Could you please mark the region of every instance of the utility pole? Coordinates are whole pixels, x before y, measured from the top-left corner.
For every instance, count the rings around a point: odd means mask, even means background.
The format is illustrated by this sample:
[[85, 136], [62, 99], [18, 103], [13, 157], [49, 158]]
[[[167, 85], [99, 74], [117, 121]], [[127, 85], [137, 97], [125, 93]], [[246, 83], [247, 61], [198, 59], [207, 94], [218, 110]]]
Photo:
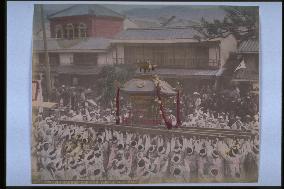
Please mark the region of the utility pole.
[[51, 86], [50, 75], [50, 71], [49, 56], [47, 50], [46, 34], [45, 25], [43, 10], [43, 5], [41, 4], [42, 5], [38, 5], [40, 6], [41, 18], [41, 23], [43, 35], [44, 52], [45, 54], [45, 72], [46, 78], [45, 76], [46, 81], [47, 97], [47, 101], [51, 100], [50, 99]]

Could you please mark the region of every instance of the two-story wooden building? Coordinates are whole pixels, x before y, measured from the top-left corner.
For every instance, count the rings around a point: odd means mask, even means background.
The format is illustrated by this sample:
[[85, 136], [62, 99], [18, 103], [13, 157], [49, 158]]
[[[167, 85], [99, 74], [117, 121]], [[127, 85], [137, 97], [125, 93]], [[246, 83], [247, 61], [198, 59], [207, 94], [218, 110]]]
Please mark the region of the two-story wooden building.
[[231, 35], [225, 38], [210, 40], [206, 40], [198, 39], [198, 34], [192, 27], [179, 27], [177, 28], [142, 28], [128, 29], [121, 32], [111, 41], [111, 46], [113, 53], [114, 64], [136, 64], [137, 61], [145, 61], [149, 60], [152, 64], [157, 64], [159, 68], [155, 70], [159, 76], [165, 79], [174, 85], [178, 79], [186, 90], [194, 90], [194, 86], [199, 87], [202, 85], [210, 85], [218, 88], [218, 82], [224, 70], [223, 67], [229, 57], [230, 52], [236, 51], [237, 47], [237, 42], [233, 36]]
[[[199, 86], [203, 84], [213, 85], [217, 87], [222, 74], [224, 70], [223, 66], [226, 62], [230, 53], [237, 50], [237, 43], [232, 34], [225, 38], [209, 40], [204, 40], [197, 37], [199, 34], [191, 26], [183, 27], [173, 27], [165, 26], [142, 28], [135, 26], [134, 28], [124, 27], [125, 23], [125, 17], [101, 5], [86, 4], [84, 5], [75, 5], [53, 14], [49, 16], [50, 30], [50, 36], [52, 37], [47, 39], [47, 49], [51, 66], [51, 71], [52, 85], [60, 84], [75, 85], [73, 84], [83, 85], [93, 80], [95, 81], [100, 72], [102, 66], [109, 64], [136, 64], [137, 60], [142, 61], [149, 61], [154, 64], [158, 64], [157, 74], [175, 86], [177, 79], [182, 82], [185, 90], [194, 90], [194, 86]], [[34, 40], [33, 47], [33, 72], [34, 76], [44, 73], [44, 57], [43, 40]]]
[[[50, 36], [52, 37], [47, 39], [47, 49], [49, 56], [49, 60], [51, 67], [51, 72], [52, 86], [56, 83], [72, 85], [74, 83], [83, 85], [89, 81], [95, 79], [101, 70], [101, 66], [112, 62], [112, 56], [110, 50], [109, 52], [110, 39], [119, 32], [123, 30], [123, 25], [124, 17], [121, 15], [103, 6], [95, 4], [89, 4], [79, 5], [77, 4], [62, 10], [53, 14], [48, 16], [50, 27]], [[44, 52], [43, 39], [33, 41], [33, 72], [34, 76], [44, 73]]]
[[239, 58], [239, 60], [235, 66], [234, 72], [232, 76], [232, 81], [236, 83], [244, 94], [249, 91], [254, 91], [257, 93], [259, 90], [259, 44], [257, 40], [247, 40], [240, 43], [240, 44], [236, 52]]

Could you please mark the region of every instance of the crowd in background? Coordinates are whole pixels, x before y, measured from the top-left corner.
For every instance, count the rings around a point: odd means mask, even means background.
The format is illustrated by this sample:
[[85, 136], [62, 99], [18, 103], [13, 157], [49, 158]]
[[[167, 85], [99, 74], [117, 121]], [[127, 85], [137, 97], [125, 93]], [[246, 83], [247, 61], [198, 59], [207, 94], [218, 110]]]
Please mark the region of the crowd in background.
[[196, 91], [192, 93], [183, 95], [182, 98], [184, 107], [183, 107], [185, 114], [190, 115], [188, 114], [193, 114], [196, 109], [201, 109], [205, 112], [209, 111], [210, 114], [213, 114], [214, 117], [218, 117], [218, 114], [224, 113], [229, 114], [229, 117], [234, 117], [239, 116], [243, 121], [248, 114], [251, 118], [252, 117], [257, 114], [259, 110], [258, 101], [258, 95], [251, 93], [240, 95], [240, 90], [237, 86], [233, 86], [229, 91], [229, 89], [219, 92], [217, 92], [207, 85]]
[[[189, 94], [185, 92], [182, 93], [181, 100], [181, 115], [182, 127], [191, 127], [216, 128], [240, 130], [251, 130], [254, 132], [258, 132], [259, 126], [258, 96], [252, 93], [249, 93], [242, 96], [240, 94], [240, 90], [235, 86], [225, 92], [216, 92], [208, 85], [202, 87], [194, 92]], [[110, 99], [110, 104], [107, 108], [98, 102], [100, 102], [93, 94], [91, 89], [87, 89], [63, 86], [53, 91], [52, 101], [58, 103], [59, 107], [63, 107], [65, 111], [61, 112], [60, 118], [76, 121], [108, 122], [115, 122], [115, 108]], [[131, 107], [131, 105], [121, 98], [120, 107], [120, 121], [129, 120], [133, 118]], [[167, 114], [174, 126], [176, 123], [176, 110], [171, 111], [171, 108], [166, 108]], [[160, 124], [164, 124], [162, 120]]]
[[70, 107], [72, 110], [76, 110], [82, 106], [86, 105], [83, 103], [88, 99], [94, 99], [93, 91], [91, 88], [77, 87], [68, 86], [62, 85], [62, 86], [57, 88], [53, 88], [50, 96], [50, 100], [51, 102], [55, 102], [59, 104], [59, 106], [63, 107], [70, 106]]
[[226, 129], [249, 130], [258, 130], [259, 124], [259, 115], [258, 96], [252, 93], [248, 93], [242, 96], [240, 95], [240, 91], [237, 86], [232, 87], [231, 90], [224, 91], [217, 93], [208, 86], [200, 88], [200, 90], [191, 94], [186, 94], [182, 96], [182, 111], [184, 124], [182, 125], [189, 127], [202, 127], [221, 128]]

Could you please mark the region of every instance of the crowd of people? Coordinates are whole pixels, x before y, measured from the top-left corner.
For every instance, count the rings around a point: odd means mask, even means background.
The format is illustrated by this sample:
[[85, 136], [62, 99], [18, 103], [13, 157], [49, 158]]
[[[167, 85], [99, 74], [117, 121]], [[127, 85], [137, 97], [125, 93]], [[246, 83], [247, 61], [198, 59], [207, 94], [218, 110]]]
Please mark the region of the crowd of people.
[[[252, 93], [248, 93], [241, 96], [240, 91], [237, 86], [234, 86], [225, 92], [217, 92], [208, 85], [202, 87], [194, 92], [190, 93], [183, 92], [181, 98], [181, 119], [185, 122], [183, 126], [204, 126], [204, 124], [199, 124], [196, 122], [205, 122], [205, 127], [225, 127], [233, 129], [247, 129], [253, 127], [248, 125], [258, 125], [259, 115], [258, 96]], [[113, 118], [115, 114], [114, 100], [113, 99], [109, 101], [109, 106], [107, 107], [99, 103], [101, 101], [95, 98], [97, 97], [91, 89], [74, 87], [68, 87], [64, 85], [52, 91], [50, 102], [57, 102], [60, 107], [63, 107], [69, 111], [65, 113], [68, 117], [82, 117], [83, 115], [87, 116], [96, 117], [104, 113]], [[121, 120], [124, 120], [123, 116], [131, 117], [130, 113], [134, 111], [130, 107], [127, 111], [126, 104], [122, 99], [120, 105], [122, 111]], [[169, 110], [168, 115], [174, 122], [176, 118], [174, 113], [175, 111], [173, 106], [173, 111]], [[90, 100], [95, 103], [88, 102]], [[237, 122], [237, 126], [233, 124]], [[221, 125], [217, 122], [223, 123]], [[91, 115], [88, 115], [88, 111]]]
[[[258, 172], [259, 144], [259, 122], [258, 97], [251, 93], [241, 96], [238, 88], [234, 87], [226, 94], [217, 92], [205, 87], [190, 94], [183, 94], [180, 101], [181, 107], [181, 127], [218, 128], [245, 131], [252, 131], [253, 136], [249, 139], [225, 138], [200, 138], [196, 136], [191, 138], [182, 136], [178, 137], [127, 132], [122, 132], [118, 130], [104, 129], [75, 125], [75, 121], [100, 122], [116, 123], [116, 117], [115, 108], [104, 107], [96, 103], [86, 89], [76, 90], [63, 86], [54, 91], [53, 101], [58, 103], [64, 110], [58, 115], [53, 113], [48, 117], [41, 115], [37, 118], [33, 128], [33, 149], [34, 167], [42, 180], [87, 180], [91, 181], [98, 180], [104, 181], [123, 180], [138, 182], [165, 182], [169, 181], [194, 182], [251, 181], [256, 181]], [[131, 105], [121, 101], [120, 122], [131, 119]], [[174, 126], [177, 122], [174, 111], [167, 107], [167, 114]], [[67, 120], [74, 121], [73, 124], [63, 124], [58, 120]], [[163, 126], [163, 120], [160, 125]]]
[[[207, 86], [198, 91], [191, 94], [184, 94], [181, 98], [181, 115], [182, 127], [192, 127], [215, 128], [241, 130], [245, 131], [250, 129], [254, 132], [258, 132], [259, 126], [258, 97], [252, 94], [248, 94], [242, 97], [240, 96], [238, 87], [233, 87], [229, 94], [225, 95], [221, 93], [216, 93]], [[65, 111], [61, 114], [61, 118], [76, 121], [108, 122], [115, 122], [115, 108], [112, 104], [108, 107], [104, 107], [94, 101], [87, 89], [81, 89], [69, 88], [64, 86], [57, 89], [57, 98], [52, 100], [58, 103], [60, 107], [65, 107]], [[122, 122], [133, 117], [131, 107], [132, 106], [121, 100], [120, 122]], [[169, 118], [172, 122], [174, 126], [176, 123], [176, 118], [175, 111], [168, 109], [167, 112]], [[162, 119], [161, 122], [163, 124]]]
[[228, 115], [229, 119], [240, 117], [243, 122], [248, 116], [252, 117], [259, 113], [259, 108], [258, 95], [251, 92], [241, 95], [240, 90], [237, 86], [232, 86], [231, 89], [228, 89], [218, 92], [208, 85], [202, 87], [194, 92], [189, 94], [185, 94], [182, 96], [183, 106], [183, 111], [185, 115], [193, 114], [196, 109], [200, 109], [205, 112], [208, 112], [215, 117], [219, 115], [224, 113]]
[[33, 135], [33, 166], [38, 174], [40, 180], [44, 181], [59, 180], [111, 181], [113, 180], [118, 181], [151, 182], [166, 182], [170, 181], [187, 182], [207, 182], [242, 181], [256, 180], [258, 172], [259, 144], [259, 140], [258, 136], [249, 139], [225, 138], [210, 138], [188, 137], [182, 136], [176, 137], [128, 132], [123, 132], [106, 128], [105, 129], [67, 124], [61, 124], [52, 117], [48, 117], [45, 119], [39, 120], [39, 124], [34, 127]]
[[76, 110], [81, 107], [88, 98], [93, 98], [93, 91], [91, 88], [81, 87], [68, 86], [62, 85], [62, 86], [55, 88], [52, 89], [50, 96], [50, 101], [53, 102], [57, 103], [62, 107], [71, 106], [69, 107], [73, 110]]
[[242, 121], [240, 116], [236, 116], [235, 118], [230, 116], [229, 114], [222, 113], [216, 117], [208, 112], [204, 113], [204, 112], [200, 110], [201, 111], [195, 111], [194, 114], [191, 114], [186, 117], [182, 124], [183, 127], [190, 127], [209, 128], [228, 129], [233, 130], [246, 131], [250, 131], [254, 134], [258, 134], [259, 130], [259, 115], [257, 114], [252, 117], [251, 118], [248, 114]]
[[186, 94], [182, 96], [182, 108], [183, 126], [188, 127], [199, 127], [220, 128], [225, 129], [244, 130], [242, 131], [251, 130], [254, 132], [258, 132], [259, 126], [259, 116], [258, 95], [251, 93], [244, 94], [243, 96], [240, 95], [240, 91], [237, 86], [235, 86], [225, 92], [221, 92], [217, 93], [208, 86], [202, 88], [196, 92], [196, 91], [191, 94]]

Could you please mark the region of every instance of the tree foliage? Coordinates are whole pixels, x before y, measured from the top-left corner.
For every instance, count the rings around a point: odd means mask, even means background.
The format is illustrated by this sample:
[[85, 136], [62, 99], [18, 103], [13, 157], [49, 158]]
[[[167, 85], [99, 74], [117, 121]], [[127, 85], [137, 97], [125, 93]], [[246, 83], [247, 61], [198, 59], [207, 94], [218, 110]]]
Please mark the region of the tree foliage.
[[102, 72], [103, 74], [101, 78], [102, 78], [100, 84], [101, 84], [100, 89], [101, 87], [101, 101], [103, 105], [108, 106], [109, 106], [111, 101], [115, 98], [116, 90], [115, 82], [116, 83], [117, 82], [121, 84], [125, 83], [128, 80], [134, 75], [135, 69], [134, 67], [127, 65], [121, 65], [117, 66], [109, 65], [104, 67], [103, 68]]
[[203, 17], [201, 20], [201, 24], [194, 28], [201, 34], [203, 38], [209, 39], [220, 38], [224, 38], [231, 34], [240, 42], [245, 40], [252, 39], [258, 39], [259, 33], [259, 20], [258, 7], [254, 7], [252, 6], [248, 7], [244, 6], [240, 7], [230, 6], [222, 6], [221, 8], [227, 13], [223, 20], [216, 20], [216, 19], [212, 22], [207, 21]]

